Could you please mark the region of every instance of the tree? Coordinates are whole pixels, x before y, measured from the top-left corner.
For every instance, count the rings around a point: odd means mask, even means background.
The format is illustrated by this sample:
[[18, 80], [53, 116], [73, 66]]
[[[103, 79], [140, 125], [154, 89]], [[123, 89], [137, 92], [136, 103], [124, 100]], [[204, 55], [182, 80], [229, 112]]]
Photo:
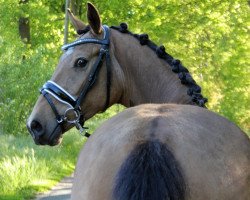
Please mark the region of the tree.
[[[21, 16], [19, 19], [19, 34], [21, 38], [24, 43], [30, 43], [30, 27], [29, 18], [27, 17]], [[19, 4], [23, 4], [24, 7], [28, 2], [28, 0], [20, 0]]]

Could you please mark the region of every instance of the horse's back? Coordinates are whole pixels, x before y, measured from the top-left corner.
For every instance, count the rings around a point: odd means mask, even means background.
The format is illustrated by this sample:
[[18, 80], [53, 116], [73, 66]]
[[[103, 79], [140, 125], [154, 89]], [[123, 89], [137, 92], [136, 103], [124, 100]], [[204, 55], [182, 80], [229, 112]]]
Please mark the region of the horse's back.
[[81, 199], [96, 200], [101, 199], [108, 200], [112, 199], [113, 191], [117, 174], [130, 153], [139, 145], [149, 141], [158, 141], [165, 145], [171, 152], [180, 165], [181, 171], [185, 181], [186, 191], [186, 199], [249, 199], [250, 193], [247, 188], [250, 184], [249, 176], [250, 156], [250, 145], [249, 140], [245, 134], [236, 126], [224, 118], [207, 110], [193, 106], [177, 105], [158, 105], [148, 104], [132, 108], [126, 110], [107, 121], [92, 135], [86, 143], [80, 155], [76, 169], [72, 195], [72, 199]]

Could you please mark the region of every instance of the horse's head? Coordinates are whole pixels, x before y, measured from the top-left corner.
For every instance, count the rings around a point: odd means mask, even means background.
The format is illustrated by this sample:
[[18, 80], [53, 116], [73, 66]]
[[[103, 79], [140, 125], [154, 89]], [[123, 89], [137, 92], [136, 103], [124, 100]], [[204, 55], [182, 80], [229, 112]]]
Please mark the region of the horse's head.
[[62, 134], [74, 126], [81, 130], [83, 129], [84, 121], [90, 118], [97, 113], [103, 111], [114, 103], [120, 103], [127, 107], [147, 103], [163, 103], [194, 104], [204, 107], [206, 100], [201, 94], [201, 87], [197, 85], [187, 69], [177, 60], [165, 52], [164, 46], [157, 47], [152, 41], [150, 41], [147, 34], [134, 34], [127, 30], [127, 25], [123, 23], [118, 27], [112, 26], [112, 31], [106, 26], [101, 24], [99, 13], [92, 4], [88, 3], [88, 9], [87, 14], [89, 26], [84, 25], [82, 21], [74, 17], [69, 10], [69, 16], [80, 37], [75, 41], [61, 48], [65, 51], [60, 60], [57, 68], [50, 81], [46, 82], [41, 89], [41, 94], [28, 121], [27, 126], [36, 143], [53, 145], [58, 144], [60, 138]]
[[110, 91], [119, 85], [118, 81], [111, 87], [111, 73], [111, 69], [113, 65], [110, 44], [110, 32], [108, 26], [102, 26], [98, 12], [92, 4], [88, 3], [88, 10], [87, 14], [89, 26], [86, 26], [69, 11], [68, 13], [72, 23], [79, 34], [79, 38], [75, 41], [62, 47], [64, 53], [60, 59], [58, 66], [53, 75], [50, 81], [46, 82], [40, 90], [41, 95], [38, 100], [27, 122], [27, 126], [36, 144], [42, 144], [55, 145], [59, 143], [62, 134], [74, 126], [79, 129], [83, 128], [84, 121], [88, 119], [97, 113], [103, 111], [116, 101], [117, 101]]

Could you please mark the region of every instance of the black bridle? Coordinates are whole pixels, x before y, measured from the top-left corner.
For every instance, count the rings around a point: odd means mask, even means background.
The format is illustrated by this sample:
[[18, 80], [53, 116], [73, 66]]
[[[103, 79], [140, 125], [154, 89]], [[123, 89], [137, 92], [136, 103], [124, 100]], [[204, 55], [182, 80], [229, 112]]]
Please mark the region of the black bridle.
[[[85, 44], [89, 43], [100, 44], [101, 46], [98, 57], [96, 61], [92, 67], [88, 77], [87, 81], [83, 87], [78, 98], [75, 98], [68, 92], [56, 83], [52, 81], [47, 81], [40, 90], [40, 92], [45, 98], [50, 106], [56, 117], [57, 125], [53, 131], [52, 130], [51, 137], [56, 130], [59, 126], [63, 131], [63, 123], [68, 122], [66, 123], [74, 124], [80, 131], [80, 133], [84, 132], [83, 136], [89, 136], [89, 134], [85, 132], [86, 127], [83, 127], [84, 123], [84, 116], [80, 106], [87, 94], [90, 89], [94, 84], [101, 67], [105, 58], [106, 62], [107, 74], [107, 90], [106, 101], [104, 109], [108, 108], [110, 101], [110, 96], [111, 74], [111, 69], [109, 49], [109, 45], [110, 41], [109, 36], [109, 27], [105, 25], [102, 27], [104, 32], [104, 36], [102, 40], [91, 38], [81, 38], [69, 44], [64, 45], [61, 50], [67, 50], [74, 47], [78, 45]], [[64, 115], [60, 115], [57, 109], [50, 96], [52, 96], [57, 100], [62, 103], [68, 106], [68, 109], [65, 110]], [[76, 116], [71, 120], [68, 115], [72, 113]]]

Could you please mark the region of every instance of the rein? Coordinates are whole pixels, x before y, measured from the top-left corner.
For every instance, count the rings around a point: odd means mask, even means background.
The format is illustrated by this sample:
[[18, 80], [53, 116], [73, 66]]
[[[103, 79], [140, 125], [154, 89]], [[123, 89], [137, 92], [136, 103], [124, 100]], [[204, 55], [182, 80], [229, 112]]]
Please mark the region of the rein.
[[[51, 136], [56, 129], [59, 125], [62, 131], [63, 129], [63, 125], [66, 121], [66, 123], [74, 124], [83, 136], [89, 137], [90, 135], [85, 131], [88, 127], [84, 127], [84, 122], [85, 122], [83, 113], [80, 106], [82, 103], [88, 92], [94, 84], [96, 82], [97, 76], [105, 59], [106, 61], [107, 74], [106, 93], [106, 100], [104, 110], [108, 108], [110, 101], [111, 72], [111, 67], [109, 49], [109, 45], [110, 41], [109, 36], [109, 30], [108, 26], [102, 26], [104, 32], [104, 36], [102, 40], [90, 38], [79, 39], [71, 43], [62, 46], [62, 50], [67, 50], [74, 47], [78, 45], [90, 43], [102, 45], [101, 46], [98, 57], [96, 61], [92, 67], [90, 72], [86, 83], [83, 87], [78, 98], [75, 98], [68, 92], [56, 83], [52, 81], [47, 81], [40, 90], [40, 92], [44, 97], [47, 101], [50, 106], [56, 117], [57, 125], [53, 132], [52, 131]], [[67, 105], [68, 109], [65, 110], [64, 115], [60, 115], [50, 96], [52, 96], [61, 103]], [[74, 115], [74, 119], [70, 119], [70, 114]]]

